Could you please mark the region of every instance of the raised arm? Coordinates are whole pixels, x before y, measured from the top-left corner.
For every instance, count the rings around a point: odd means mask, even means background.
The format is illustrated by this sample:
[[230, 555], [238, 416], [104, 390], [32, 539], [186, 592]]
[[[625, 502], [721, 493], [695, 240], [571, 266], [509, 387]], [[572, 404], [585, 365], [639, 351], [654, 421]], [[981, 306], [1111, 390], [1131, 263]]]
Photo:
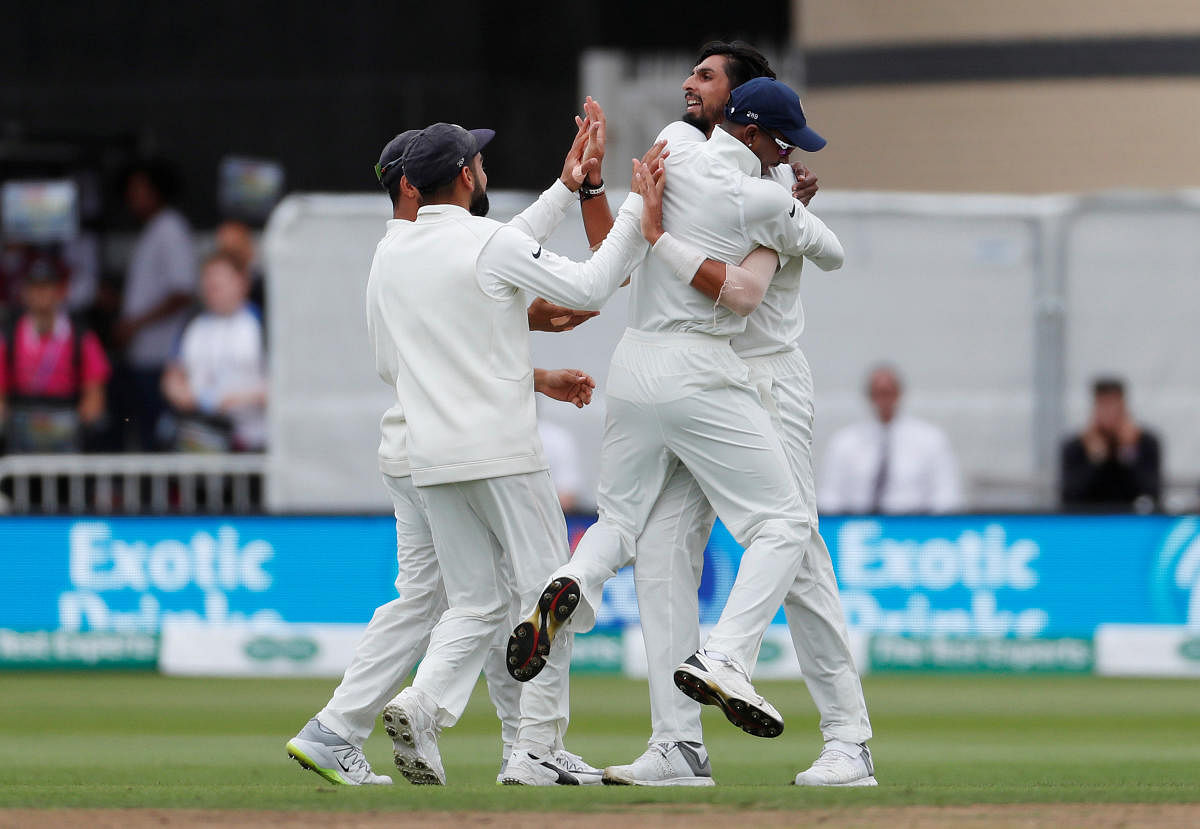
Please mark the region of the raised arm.
[[611, 230], [614, 220], [604, 189], [602, 174], [602, 164], [606, 149], [606, 118], [601, 105], [588, 95], [584, 104], [586, 120], [576, 119], [579, 125], [589, 124], [592, 128], [583, 155], [584, 160], [597, 162], [588, 172], [584, 186], [581, 190], [581, 211], [586, 235], [591, 249], [595, 251]]

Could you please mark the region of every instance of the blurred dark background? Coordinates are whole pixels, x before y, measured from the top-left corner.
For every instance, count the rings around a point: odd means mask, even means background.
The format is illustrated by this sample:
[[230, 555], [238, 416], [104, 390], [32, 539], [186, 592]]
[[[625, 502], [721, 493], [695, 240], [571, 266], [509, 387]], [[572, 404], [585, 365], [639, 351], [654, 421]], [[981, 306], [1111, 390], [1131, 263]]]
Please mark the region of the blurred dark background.
[[730, 14], [715, 15], [716, 4], [565, 1], [521, 4], [468, 1], [451, 5], [435, 3], [321, 2], [253, 3], [225, 0], [203, 2], [39, 3], [6, 2], [0, 36], [0, 177], [62, 174], [65, 165], [104, 169], [104, 190], [112, 197], [111, 180], [126, 158], [134, 154], [163, 156], [178, 163], [186, 188], [179, 206], [198, 227], [216, 222], [215, 171], [219, 158], [230, 153], [281, 160], [290, 190], [358, 190], [372, 187], [371, 166], [384, 142], [401, 129], [440, 120], [495, 127], [500, 135], [488, 157], [489, 169], [497, 186], [535, 188], [547, 180], [571, 128], [567, 115], [576, 109], [578, 55], [586, 47], [658, 48], [690, 52], [710, 37], [741, 35], [761, 44], [783, 43], [789, 36], [789, 4], [784, 0], [767, 0], [742, 16], [737, 32], [721, 27]]

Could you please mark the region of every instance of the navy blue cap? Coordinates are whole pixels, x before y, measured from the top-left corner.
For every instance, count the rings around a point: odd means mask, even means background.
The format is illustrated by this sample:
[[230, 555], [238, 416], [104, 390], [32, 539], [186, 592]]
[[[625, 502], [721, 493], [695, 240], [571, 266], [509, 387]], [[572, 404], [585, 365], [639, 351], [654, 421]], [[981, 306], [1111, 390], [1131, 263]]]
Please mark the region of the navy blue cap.
[[733, 90], [726, 111], [726, 120], [739, 124], [755, 124], [764, 128], [778, 130], [787, 142], [809, 152], [814, 152], [826, 146], [826, 140], [805, 124], [806, 120], [798, 94], [785, 84], [770, 78], [760, 77], [751, 80]]
[[387, 190], [391, 182], [403, 173], [401, 162], [403, 154], [411, 140], [419, 134], [420, 130], [410, 129], [399, 134], [389, 141], [382, 150], [379, 160], [374, 169], [378, 180], [383, 188]]
[[405, 175], [413, 186], [419, 189], [444, 184], [453, 179], [494, 136], [495, 132], [489, 129], [479, 129], [468, 131], [459, 125], [438, 122], [427, 127], [410, 141], [405, 151], [401, 162]]

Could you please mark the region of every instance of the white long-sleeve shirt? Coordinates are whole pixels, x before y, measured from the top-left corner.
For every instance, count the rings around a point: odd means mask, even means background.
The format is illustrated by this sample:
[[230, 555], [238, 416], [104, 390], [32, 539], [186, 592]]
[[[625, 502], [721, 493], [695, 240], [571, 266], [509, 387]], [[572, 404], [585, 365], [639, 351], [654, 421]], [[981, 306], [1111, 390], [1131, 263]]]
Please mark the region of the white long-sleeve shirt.
[[[794, 349], [804, 329], [805, 319], [800, 293], [800, 286], [804, 257], [786, 257], [781, 259], [780, 267], [772, 279], [760, 304], [747, 319], [745, 330], [731, 339], [733, 350], [743, 358], [766, 356]], [[774, 182], [790, 193], [796, 179], [791, 167], [785, 163], [770, 168], [763, 178]]]
[[897, 416], [887, 426], [874, 419], [849, 425], [835, 433], [820, 468], [817, 497], [821, 513], [866, 513], [875, 510], [875, 491], [885, 448], [887, 452], [887, 466], [878, 506], [880, 512], [893, 514], [912, 513], [944, 513], [960, 510], [964, 503], [957, 462], [948, 439], [938, 427], [913, 417]]
[[[537, 200], [508, 223], [536, 240], [543, 241], [549, 238], [563, 218], [567, 209], [576, 202], [576, 196], [558, 179]], [[398, 401], [384, 413], [381, 422], [381, 441], [378, 452], [380, 470], [394, 477], [404, 477], [410, 474], [406, 435], [406, 424], [403, 407]], [[371, 311], [371, 292], [367, 292], [367, 325], [369, 338], [375, 348], [377, 372], [383, 381], [394, 388], [398, 370], [396, 364], [397, 348], [376, 325], [377, 318]], [[391, 235], [412, 224], [408, 220], [390, 219], [380, 247]]]
[[[547, 469], [537, 434], [527, 316], [522, 290], [569, 307], [600, 307], [644, 255], [647, 247], [639, 232], [640, 198], [632, 194], [620, 211], [608, 239], [588, 262], [577, 263], [544, 250], [539, 242], [517, 228], [472, 215], [457, 205], [422, 206], [415, 222], [392, 229], [377, 248], [367, 291], [369, 325], [380, 375], [393, 381], [404, 416], [405, 435], [384, 434], [385, 445], [406, 445], [413, 483], [423, 486], [519, 474]], [[384, 420], [384, 431], [395, 425]]]
[[[667, 160], [667, 184], [663, 200], [664, 228], [675, 238], [726, 264], [738, 264], [760, 244], [786, 256], [806, 256], [825, 269], [840, 267], [844, 253], [837, 237], [786, 190], [759, 177], [762, 165], [753, 152], [722, 129], [715, 129], [708, 141], [694, 141], [694, 128], [672, 123], [659, 135], [668, 139], [671, 154]], [[633, 281], [630, 303], [630, 327], [653, 332], [695, 332], [731, 337], [745, 329], [745, 318], [717, 305], [676, 276], [662, 259], [652, 254]]]

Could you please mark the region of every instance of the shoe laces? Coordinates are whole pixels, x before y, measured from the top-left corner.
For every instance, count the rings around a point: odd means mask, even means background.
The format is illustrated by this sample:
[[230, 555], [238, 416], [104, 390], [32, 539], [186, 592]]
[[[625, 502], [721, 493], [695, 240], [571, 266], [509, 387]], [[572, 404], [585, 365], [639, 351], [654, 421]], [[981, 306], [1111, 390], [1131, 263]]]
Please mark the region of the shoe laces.
[[584, 761], [582, 757], [564, 749], [560, 749], [554, 752], [551, 759], [567, 771], [583, 771], [590, 770], [590, 766]]
[[342, 749], [349, 749], [343, 754], [341, 759], [349, 765], [353, 770], [369, 773], [373, 772], [362, 750], [358, 747], [351, 744], [346, 744]]

